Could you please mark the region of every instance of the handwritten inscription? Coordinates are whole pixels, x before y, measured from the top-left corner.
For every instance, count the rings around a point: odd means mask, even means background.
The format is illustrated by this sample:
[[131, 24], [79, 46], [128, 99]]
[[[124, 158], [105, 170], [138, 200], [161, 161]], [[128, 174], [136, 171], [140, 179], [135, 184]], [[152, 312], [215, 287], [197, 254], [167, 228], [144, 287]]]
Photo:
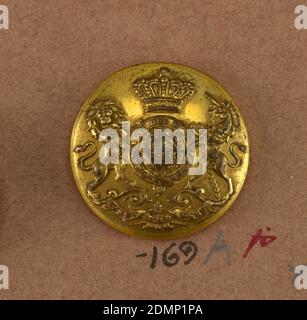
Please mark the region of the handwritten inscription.
[[[167, 267], [172, 267], [178, 264], [180, 260], [180, 255], [178, 254], [178, 250], [185, 258], [183, 264], [187, 265], [191, 263], [197, 255], [198, 249], [197, 245], [191, 241], [183, 241], [177, 246], [176, 242], [171, 243], [168, 247], [164, 249], [161, 255], [162, 260], [163, 264]], [[158, 256], [158, 249], [155, 245], [153, 247], [151, 255], [151, 261], [150, 266], [153, 270], [157, 266]], [[136, 257], [146, 257], [149, 255], [146, 253], [141, 253], [136, 255]]]
[[[150, 253], [146, 252], [137, 253], [136, 257], [141, 258], [150, 257], [150, 268], [155, 270], [160, 260], [165, 267], [173, 267], [181, 262], [185, 266], [190, 264], [196, 257], [199, 253], [198, 245], [192, 241], [183, 241], [180, 243], [173, 242], [165, 248], [161, 249], [154, 245]], [[214, 256], [218, 254], [222, 254], [227, 266], [231, 268], [232, 262], [231, 251], [230, 247], [225, 240], [223, 232], [219, 231], [214, 242], [212, 244], [208, 252], [204, 256], [203, 264], [207, 265]], [[249, 252], [259, 243], [260, 247], [267, 247], [278, 238], [276, 235], [263, 234], [263, 230], [259, 229], [256, 233], [251, 236], [251, 239], [248, 243], [243, 255], [244, 260], [248, 256]], [[266, 231], [270, 233], [271, 228], [267, 227]]]
[[[178, 264], [181, 259], [184, 266], [188, 265], [195, 259], [198, 254], [199, 250], [197, 244], [192, 241], [184, 241], [179, 244], [173, 242], [160, 253], [157, 246], [153, 246], [152, 251], [149, 255], [147, 252], [140, 253], [135, 256], [138, 257], [144, 257], [151, 256], [150, 268], [155, 269], [157, 265], [160, 256], [162, 262], [164, 266], [168, 267], [172, 267]], [[229, 267], [231, 266], [231, 259], [229, 247], [225, 241], [223, 233], [219, 232], [216, 240], [211, 247], [204, 259], [204, 264], [207, 265], [212, 256], [220, 252], [224, 254], [226, 259], [226, 262]]]
[[[259, 229], [256, 234], [252, 235], [251, 239], [243, 255], [243, 259], [247, 257], [249, 253], [256, 244], [259, 243], [261, 247], [265, 247], [267, 246], [277, 239], [278, 238], [274, 235], [263, 235], [262, 233], [262, 229]], [[268, 233], [271, 229], [272, 228], [267, 227], [267, 228]]]

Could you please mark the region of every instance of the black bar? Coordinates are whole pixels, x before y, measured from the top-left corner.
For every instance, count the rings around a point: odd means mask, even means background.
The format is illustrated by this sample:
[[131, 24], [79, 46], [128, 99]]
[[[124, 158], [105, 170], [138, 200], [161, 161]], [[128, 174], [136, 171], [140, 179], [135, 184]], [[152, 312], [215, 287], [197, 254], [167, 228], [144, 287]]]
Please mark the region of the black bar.
[[[0, 301], [0, 311], [1, 319], [11, 319], [18, 317], [36, 319], [43, 319], [47, 318], [60, 319], [67, 317], [67, 319], [79, 318], [88, 320], [105, 319], [174, 319], [180, 317], [190, 319], [220, 319], [224, 317], [236, 319], [245, 319], [253, 318], [266, 319], [289, 316], [291, 319], [302, 316], [304, 320], [307, 307], [307, 301], [248, 301], [244, 300], [226, 301], [201, 301], [193, 300], [189, 301], [157, 300], [130, 300], [102, 301], [71, 301], [67, 300], [61, 301]], [[10, 317], [4, 317], [5, 314]]]

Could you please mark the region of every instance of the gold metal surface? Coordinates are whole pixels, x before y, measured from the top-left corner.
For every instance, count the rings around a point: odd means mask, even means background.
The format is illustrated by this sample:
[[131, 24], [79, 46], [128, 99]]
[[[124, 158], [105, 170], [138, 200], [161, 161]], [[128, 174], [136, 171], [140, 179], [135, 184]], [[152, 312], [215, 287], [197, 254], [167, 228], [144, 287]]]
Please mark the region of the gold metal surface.
[[[169, 239], [187, 235], [204, 228], [222, 216], [234, 201], [241, 189], [247, 172], [249, 159], [248, 138], [246, 128], [240, 113], [228, 93], [212, 78], [192, 68], [180, 65], [164, 63], [153, 63], [133, 66], [116, 72], [103, 81], [82, 107], [76, 119], [71, 138], [71, 161], [74, 177], [80, 192], [85, 201], [98, 217], [116, 229], [130, 235], [151, 239]], [[145, 128], [151, 132], [155, 129], [200, 128], [207, 128], [207, 156], [208, 166], [205, 175], [189, 176], [186, 164], [115, 164], [103, 165], [99, 159], [99, 151], [102, 143], [98, 138], [102, 129], [111, 128], [120, 131], [122, 121], [130, 121], [132, 130], [136, 128]]]

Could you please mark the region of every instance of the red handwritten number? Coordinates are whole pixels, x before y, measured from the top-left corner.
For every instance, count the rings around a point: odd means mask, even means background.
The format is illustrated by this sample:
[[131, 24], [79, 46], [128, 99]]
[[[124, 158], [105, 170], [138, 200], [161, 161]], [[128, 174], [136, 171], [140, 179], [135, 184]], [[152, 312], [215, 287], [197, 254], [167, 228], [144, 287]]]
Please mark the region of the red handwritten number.
[[[252, 237], [243, 255], [243, 258], [246, 258], [248, 254], [255, 245], [259, 242], [262, 248], [267, 246], [275, 240], [278, 238], [274, 235], [263, 235], [262, 233], [262, 229], [259, 229], [255, 235], [252, 235]], [[267, 231], [270, 231], [270, 228], [267, 228]]]

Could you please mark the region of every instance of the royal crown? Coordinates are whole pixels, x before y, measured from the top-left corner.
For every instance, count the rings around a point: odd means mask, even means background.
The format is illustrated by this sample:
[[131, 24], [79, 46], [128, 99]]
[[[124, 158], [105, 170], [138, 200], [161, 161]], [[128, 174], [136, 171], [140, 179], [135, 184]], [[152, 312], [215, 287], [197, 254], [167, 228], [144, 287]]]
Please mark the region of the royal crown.
[[137, 95], [144, 103], [144, 112], [166, 112], [181, 113], [182, 111], [183, 103], [187, 101], [195, 92], [194, 85], [188, 80], [184, 79], [177, 74], [172, 72], [167, 68], [164, 67], [159, 70], [157, 74], [151, 77], [137, 79], [133, 84], [134, 90]]

